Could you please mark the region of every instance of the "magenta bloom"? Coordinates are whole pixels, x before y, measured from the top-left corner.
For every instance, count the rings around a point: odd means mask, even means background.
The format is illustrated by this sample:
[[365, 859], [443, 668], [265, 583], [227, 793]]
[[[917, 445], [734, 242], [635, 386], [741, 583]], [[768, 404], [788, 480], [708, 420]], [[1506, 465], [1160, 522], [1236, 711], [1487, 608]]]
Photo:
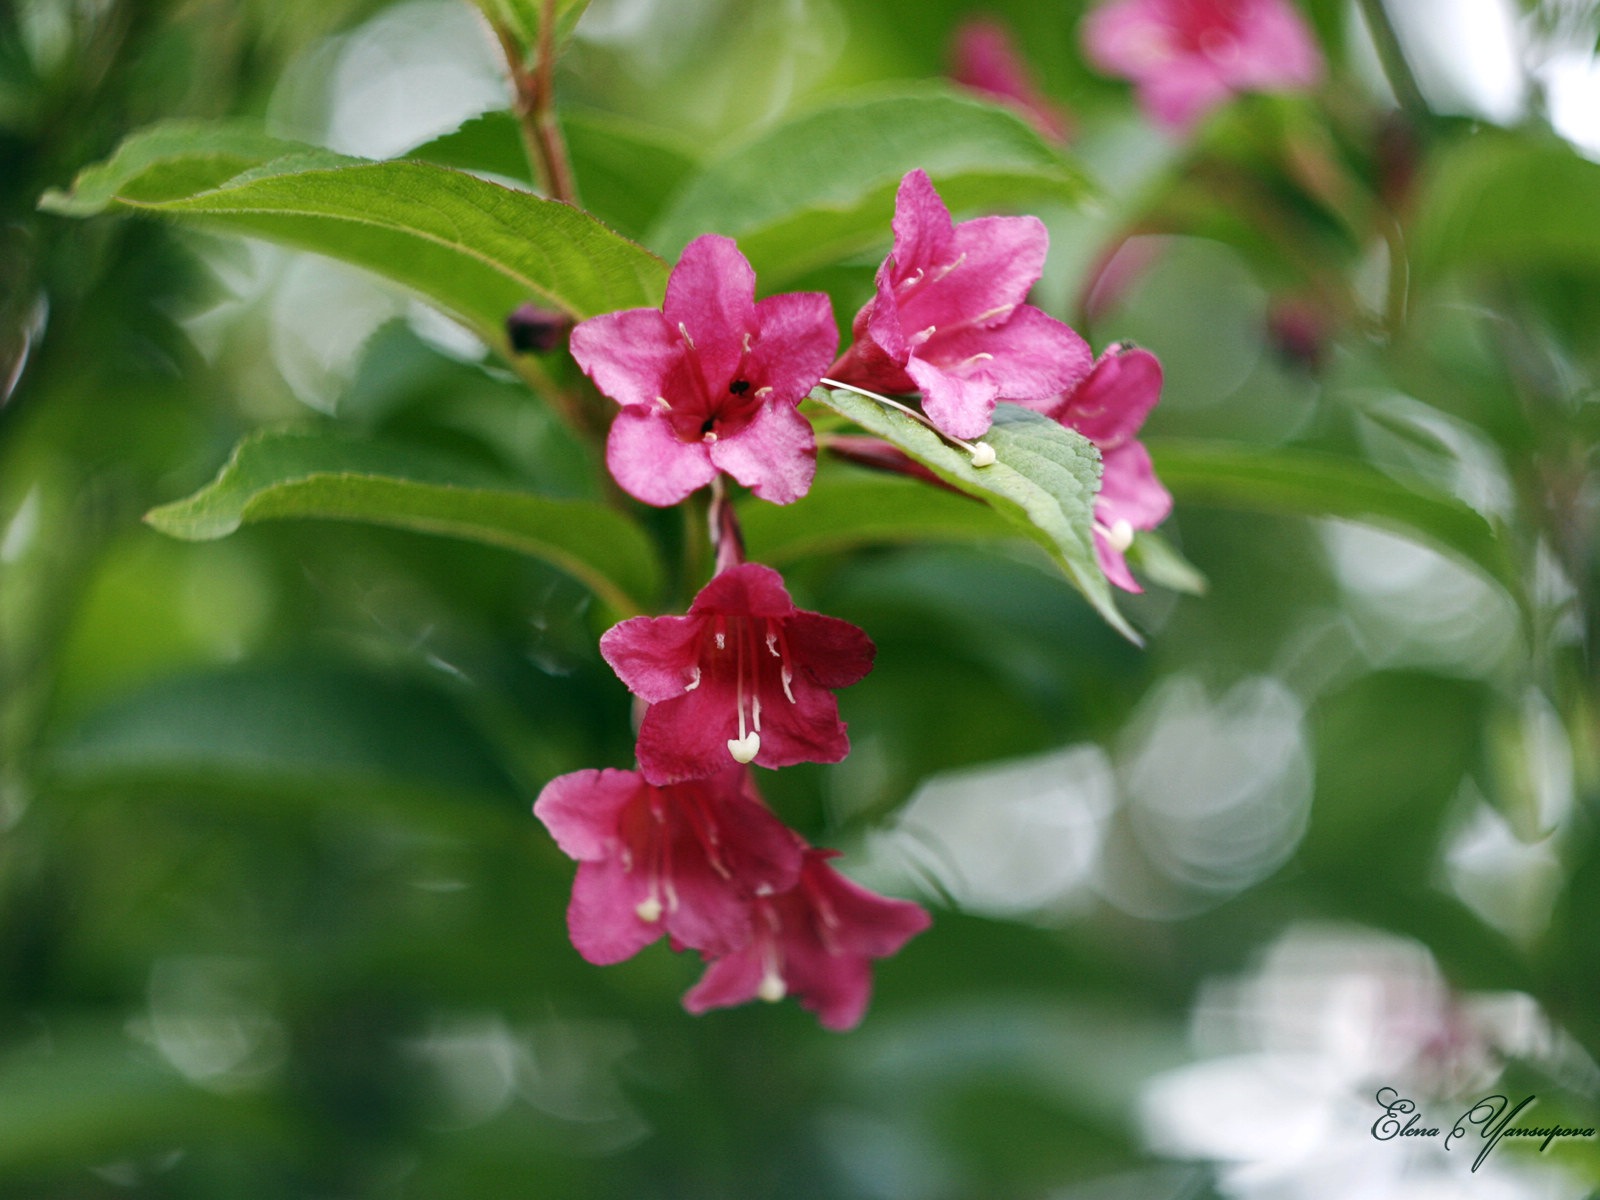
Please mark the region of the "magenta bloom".
[[1155, 476], [1150, 456], [1135, 436], [1161, 395], [1162, 371], [1158, 358], [1146, 350], [1115, 343], [1104, 352], [1090, 373], [1073, 389], [1042, 409], [1048, 416], [1084, 435], [1100, 449], [1103, 466], [1101, 486], [1095, 500], [1095, 543], [1100, 566], [1113, 583], [1133, 593], [1142, 590], [1128, 570], [1124, 555], [1135, 530], [1155, 529], [1170, 512], [1173, 499]]
[[1006, 26], [994, 19], [975, 18], [962, 22], [951, 39], [952, 79], [963, 87], [1009, 105], [1046, 136], [1064, 142], [1069, 136], [1069, 126], [1063, 109], [1044, 96], [1037, 87]]
[[686, 616], [638, 617], [621, 622], [600, 638], [601, 653], [631, 691], [650, 704], [640, 728], [637, 751], [641, 772], [655, 783], [666, 784], [720, 772], [733, 761], [777, 768], [801, 762], [839, 762], [848, 753], [849, 742], [831, 690], [857, 683], [870, 669], [875, 649], [863, 631], [845, 621], [796, 609], [776, 570], [747, 562], [721, 572], [700, 591]]
[[754, 933], [745, 947], [715, 958], [682, 1002], [693, 1013], [745, 1003], [755, 999], [778, 1000], [792, 994], [817, 1015], [824, 1029], [847, 1030], [860, 1025], [872, 991], [872, 958], [887, 958], [931, 924], [925, 909], [911, 902], [885, 898], [849, 881], [826, 863], [838, 850], [806, 850], [798, 884], [792, 890], [755, 900]]
[[801, 842], [750, 791], [744, 769], [732, 768], [711, 777], [663, 788], [651, 784], [635, 772], [611, 769], [579, 771], [552, 779], [533, 807], [565, 853], [580, 862], [567, 915], [573, 944], [588, 961], [602, 965], [622, 961], [667, 933], [676, 949], [686, 945], [710, 954], [728, 953], [747, 943], [751, 937], [752, 898], [793, 888], [801, 866]]
[[1141, 107], [1153, 122], [1182, 132], [1236, 92], [1298, 90], [1315, 85], [1322, 76], [1323, 61], [1310, 30], [1287, 0], [1112, 0], [1087, 16], [1082, 31], [1087, 58], [1101, 71], [1134, 81]]
[[839, 381], [890, 392], [921, 391], [925, 413], [941, 431], [958, 438], [978, 438], [988, 429], [997, 400], [1040, 401], [1060, 393], [1090, 369], [1092, 356], [1083, 340], [1067, 326], [1023, 302], [1041, 273], [1049, 239], [1042, 223], [1035, 217], [986, 217], [955, 225], [927, 175], [920, 168], [904, 176], [897, 193], [893, 250], [876, 273], [877, 295], [855, 316], [853, 345], [829, 373]]
[[753, 939], [738, 951], [715, 957], [699, 982], [684, 998], [685, 1007], [695, 1014], [760, 998], [774, 1002], [792, 993], [830, 1030], [845, 1031], [859, 1024], [867, 1008], [871, 987], [870, 959], [890, 956], [931, 923], [926, 911], [914, 903], [882, 897], [851, 882], [826, 864], [837, 852], [807, 849], [796, 888], [754, 901]]
[[768, 501], [786, 504], [806, 494], [815, 470], [815, 444], [810, 425], [797, 411], [798, 402], [816, 385], [837, 350], [838, 335], [828, 298], [822, 293], [786, 293], [754, 301], [755, 273], [731, 239], [707, 234], [690, 243], [669, 277], [663, 309], [630, 309], [591, 318], [572, 330], [569, 349], [600, 390], [623, 405], [608, 434], [607, 464], [620, 485], [636, 498], [659, 507], [677, 503], [724, 471]]

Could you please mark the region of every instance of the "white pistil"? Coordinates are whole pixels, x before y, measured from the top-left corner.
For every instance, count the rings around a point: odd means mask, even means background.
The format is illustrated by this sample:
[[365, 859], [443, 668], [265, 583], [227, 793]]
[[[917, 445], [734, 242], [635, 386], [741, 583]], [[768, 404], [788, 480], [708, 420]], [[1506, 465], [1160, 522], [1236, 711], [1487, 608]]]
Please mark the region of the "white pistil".
[[825, 377], [819, 381], [822, 385], [851, 392], [873, 400], [903, 413], [929, 428], [947, 441], [972, 455], [972, 466], [980, 468], [992, 465], [996, 460], [995, 452], [991, 446], [983, 442], [971, 443], [942, 431], [924, 414], [888, 397]]
[[705, 443], [715, 443], [718, 439], [718, 434], [714, 431], [708, 431], [703, 435], [702, 440]]
[[728, 739], [727, 744], [731, 756], [740, 764], [747, 764], [754, 760], [760, 751], [761, 743], [760, 735], [752, 731], [736, 739]]
[[771, 1003], [779, 1002], [785, 997], [787, 990], [785, 981], [773, 965], [769, 964], [765, 970], [757, 990], [758, 997], [764, 1001]]
[[684, 687], [685, 692], [691, 692], [700, 686], [702, 675], [701, 669], [697, 666], [690, 668], [693, 677]]
[[684, 323], [680, 321], [678, 327], [683, 339], [690, 349], [695, 349], [695, 345], [692, 340]]
[[664, 910], [660, 900], [653, 894], [636, 905], [636, 913], [640, 920], [652, 924], [659, 920]]
[[1113, 523], [1109, 533], [1109, 539], [1114, 548], [1120, 553], [1125, 552], [1130, 548], [1134, 539], [1134, 531], [1128, 519], [1119, 519]]

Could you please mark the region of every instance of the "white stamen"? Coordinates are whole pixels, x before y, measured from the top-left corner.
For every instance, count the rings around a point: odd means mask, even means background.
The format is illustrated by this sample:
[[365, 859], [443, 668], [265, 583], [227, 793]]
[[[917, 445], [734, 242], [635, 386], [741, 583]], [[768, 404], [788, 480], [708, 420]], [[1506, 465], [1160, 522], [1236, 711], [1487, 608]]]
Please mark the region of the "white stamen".
[[973, 467], [978, 468], [986, 467], [994, 464], [996, 460], [996, 453], [993, 447], [986, 442], [980, 441], [971, 445], [971, 460]]
[[731, 755], [735, 761], [741, 764], [747, 764], [754, 760], [760, 751], [761, 741], [759, 733], [752, 731], [739, 738], [727, 740], [727, 746]]
[[769, 651], [773, 656], [782, 658], [777, 646], [777, 636], [776, 632], [767, 632], [765, 639], [765, 643]]
[[654, 923], [660, 919], [663, 909], [661, 902], [656, 896], [652, 895], [636, 905], [636, 913], [639, 919], [647, 923]]
[[792, 693], [790, 686], [793, 677], [792, 672], [786, 664], [781, 670], [780, 675], [782, 685], [785, 695], [789, 702], [794, 703], [795, 699]]
[[765, 395], [772, 393], [774, 389], [770, 386], [763, 386], [755, 391], [754, 396], [755, 398], [759, 398]]
[[990, 353], [986, 352], [980, 352], [966, 358], [956, 366], [961, 367], [965, 367], [979, 362], [992, 360], [994, 356]]
[[993, 318], [1008, 314], [1013, 311], [1015, 306], [1011, 305], [1001, 305], [986, 311], [972, 319], [972, 324], [981, 324]]
[[937, 325], [931, 325], [914, 334], [906, 340], [915, 345], [920, 345], [930, 339], [937, 331]]
[[702, 672], [700, 668], [697, 666], [691, 668], [692, 676], [691, 680], [685, 685], [684, 689], [685, 693], [694, 691], [701, 683]]
[[967, 256], [965, 251], [958, 258], [940, 269], [935, 281], [943, 279], [963, 264]]
[[752, 339], [751, 334], [747, 332], [743, 337], [743, 349], [748, 355], [752, 350]]
[[726, 649], [726, 637], [725, 632], [719, 630], [714, 633], [714, 640], [716, 649], [721, 650]]
[[751, 723], [754, 728], [758, 733], [761, 727], [760, 722], [760, 715], [761, 709], [759, 696], [752, 696], [752, 712]]
[[670, 877], [663, 879], [663, 884], [666, 892], [667, 900], [666, 908], [669, 912], [676, 911], [679, 907], [679, 899]]
[[1108, 533], [1108, 539], [1113, 547], [1120, 553], [1125, 553], [1131, 545], [1134, 539], [1134, 530], [1130, 522], [1126, 519], [1119, 519], [1113, 523]]
[[663, 396], [657, 396], [655, 399], [657, 404], [665, 411], [671, 411], [671, 405]]
[[772, 1003], [780, 1001], [785, 997], [787, 991], [785, 982], [780, 974], [773, 968], [769, 967], [764, 973], [756, 993], [760, 999]]
[[684, 340], [691, 349], [696, 348], [687, 330], [686, 326], [683, 322], [679, 322], [678, 327]]

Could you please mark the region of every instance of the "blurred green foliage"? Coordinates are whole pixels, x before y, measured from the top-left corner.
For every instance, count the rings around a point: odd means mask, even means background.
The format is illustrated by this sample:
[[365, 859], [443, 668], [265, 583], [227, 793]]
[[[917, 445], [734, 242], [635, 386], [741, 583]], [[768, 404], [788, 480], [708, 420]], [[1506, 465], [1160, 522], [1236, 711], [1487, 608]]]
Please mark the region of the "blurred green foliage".
[[[146, 218], [69, 219], [35, 207], [135, 131], [170, 118], [265, 120], [276, 134], [361, 154], [347, 117], [394, 105], [358, 39], [374, 24], [468, 29], [436, 52], [493, 63], [469, 5], [338, 0], [20, 0], [0, 8], [0, 1163], [0, 1195], [24, 1197], [929, 1197], [1208, 1196], [1217, 1178], [1147, 1147], [1137, 1116], [1143, 1084], [1200, 1053], [1185, 1035], [1205, 983], [1245, 972], [1297, 922], [1344, 922], [1415, 939], [1457, 990], [1526, 992], [1587, 1056], [1600, 1055], [1600, 697], [1596, 686], [1600, 409], [1600, 168], [1553, 135], [1534, 106], [1515, 128], [1387, 105], [1338, 2], [1306, 3], [1333, 67], [1316, 96], [1243, 98], [1183, 143], [1139, 125], [1125, 85], [1092, 74], [1076, 44], [1083, 4], [994, 3], [1046, 92], [1073, 109], [1079, 133], [1063, 155], [1006, 112], [937, 88], [965, 2], [592, 3], [569, 42], [558, 87], [583, 202], [622, 235], [669, 253], [708, 224], [750, 238], [764, 286], [826, 288], [844, 321], [868, 295], [899, 173], [935, 153], [959, 208], [1041, 211], [1054, 243], [1037, 299], [1095, 343], [1135, 337], [1163, 357], [1169, 386], [1149, 430], [1179, 504], [1165, 534], [1206, 577], [1203, 596], [1153, 589], [1122, 604], [1148, 645], [1131, 647], [989, 511], [828, 462], [811, 509], [749, 511], [751, 548], [772, 547], [802, 605], [862, 624], [879, 646], [874, 674], [841, 697], [856, 752], [842, 764], [765, 775], [767, 795], [789, 823], [935, 907], [935, 927], [880, 967], [867, 1024], [841, 1039], [789, 1004], [688, 1018], [677, 1005], [698, 966], [659, 947], [604, 971], [577, 958], [562, 922], [572, 870], [527, 809], [553, 774], [632, 760], [628, 697], [594, 647], [618, 611], [692, 595], [704, 574], [698, 512], [617, 511], [588, 422], [600, 413], [562, 356], [486, 358], [435, 317], [339, 266]], [[1006, 911], [952, 894], [961, 871], [881, 851], [921, 843], [904, 806], [932, 776], [1092, 747], [1121, 799], [1098, 816], [1096, 868], [1060, 901]], [[413, 134], [419, 160], [528, 179], [515, 121], [497, 113]], [[420, 261], [387, 265], [499, 344], [499, 309], [550, 283], [538, 270], [486, 297]], [[259, 491], [219, 484], [183, 511], [239, 528], [221, 541], [172, 541], [174, 503], [208, 485], [238, 443], [277, 455]], [[1542, 863], [1534, 873], [1472, 876], [1452, 854], [1468, 821], [1488, 819]], [[481, 483], [454, 525], [392, 515], [437, 475]], [[1206, 825], [1199, 804], [1235, 778], [1267, 781], [1238, 824]], [[1580, 1072], [1531, 1086], [1593, 1123], [1595, 1084]], [[556, 541], [523, 535], [557, 502], [582, 515]], [[362, 462], [333, 487], [317, 454], [354, 442]], [[1600, 1183], [1600, 1147], [1559, 1155], [1587, 1188]], [[587, 279], [556, 300], [585, 313], [613, 293]], [[654, 261], [628, 247], [630, 289], [659, 287]], [[384, 180], [434, 168], [370, 166]]]

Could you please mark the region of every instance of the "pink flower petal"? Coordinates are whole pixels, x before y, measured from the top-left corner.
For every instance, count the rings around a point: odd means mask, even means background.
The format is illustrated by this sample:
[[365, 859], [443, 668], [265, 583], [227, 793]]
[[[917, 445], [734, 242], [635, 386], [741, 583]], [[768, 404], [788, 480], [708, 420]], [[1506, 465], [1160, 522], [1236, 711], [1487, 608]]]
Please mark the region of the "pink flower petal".
[[597, 770], [589, 769], [554, 778], [542, 791], [534, 807], [534, 814], [550, 831], [563, 853], [576, 860], [596, 860], [604, 856], [614, 835], [618, 815], [638, 790], [639, 778], [632, 772], [609, 769]]
[[606, 462], [609, 469], [622, 488], [644, 503], [660, 506], [674, 505], [713, 479], [716, 474], [706, 443], [681, 441], [666, 414], [658, 405], [631, 405], [622, 409], [614, 419], [607, 440]]
[[749, 356], [748, 369], [773, 391], [766, 399], [767, 404], [792, 407], [807, 395], [832, 363], [838, 348], [838, 331], [828, 296], [821, 293], [785, 293], [765, 298], [755, 306], [755, 320], [760, 333]]
[[689, 243], [669, 277], [663, 309], [665, 322], [676, 332], [680, 324], [687, 330], [708, 382], [722, 387], [731, 376], [741, 357], [745, 335], [755, 333], [755, 273], [732, 239], [708, 233]]
[[1087, 376], [1045, 411], [1056, 420], [1078, 431], [1105, 450], [1135, 436], [1158, 401], [1163, 383], [1162, 367], [1155, 355], [1143, 349], [1112, 346], [1107, 349]]
[[592, 378], [600, 391], [624, 405], [649, 405], [666, 392], [665, 381], [680, 364], [684, 348], [678, 330], [669, 324], [658, 309], [633, 309], [590, 318], [573, 328], [568, 348], [581, 369]]
[[696, 679], [694, 666], [703, 632], [701, 624], [689, 616], [631, 617], [612, 627], [600, 639], [599, 646], [602, 656], [631, 692], [653, 705], [680, 696]]
[[1142, 443], [1130, 441], [1103, 454], [1103, 472], [1101, 488], [1096, 498], [1097, 515], [1108, 526], [1125, 519], [1134, 530], [1155, 529], [1171, 513], [1172, 496], [1156, 477], [1148, 451]]
[[786, 504], [805, 496], [816, 471], [815, 437], [811, 425], [791, 403], [778, 402], [763, 405], [748, 424], [736, 434], [725, 437], [710, 446], [710, 460], [718, 468], [750, 488], [758, 498], [777, 504]]

